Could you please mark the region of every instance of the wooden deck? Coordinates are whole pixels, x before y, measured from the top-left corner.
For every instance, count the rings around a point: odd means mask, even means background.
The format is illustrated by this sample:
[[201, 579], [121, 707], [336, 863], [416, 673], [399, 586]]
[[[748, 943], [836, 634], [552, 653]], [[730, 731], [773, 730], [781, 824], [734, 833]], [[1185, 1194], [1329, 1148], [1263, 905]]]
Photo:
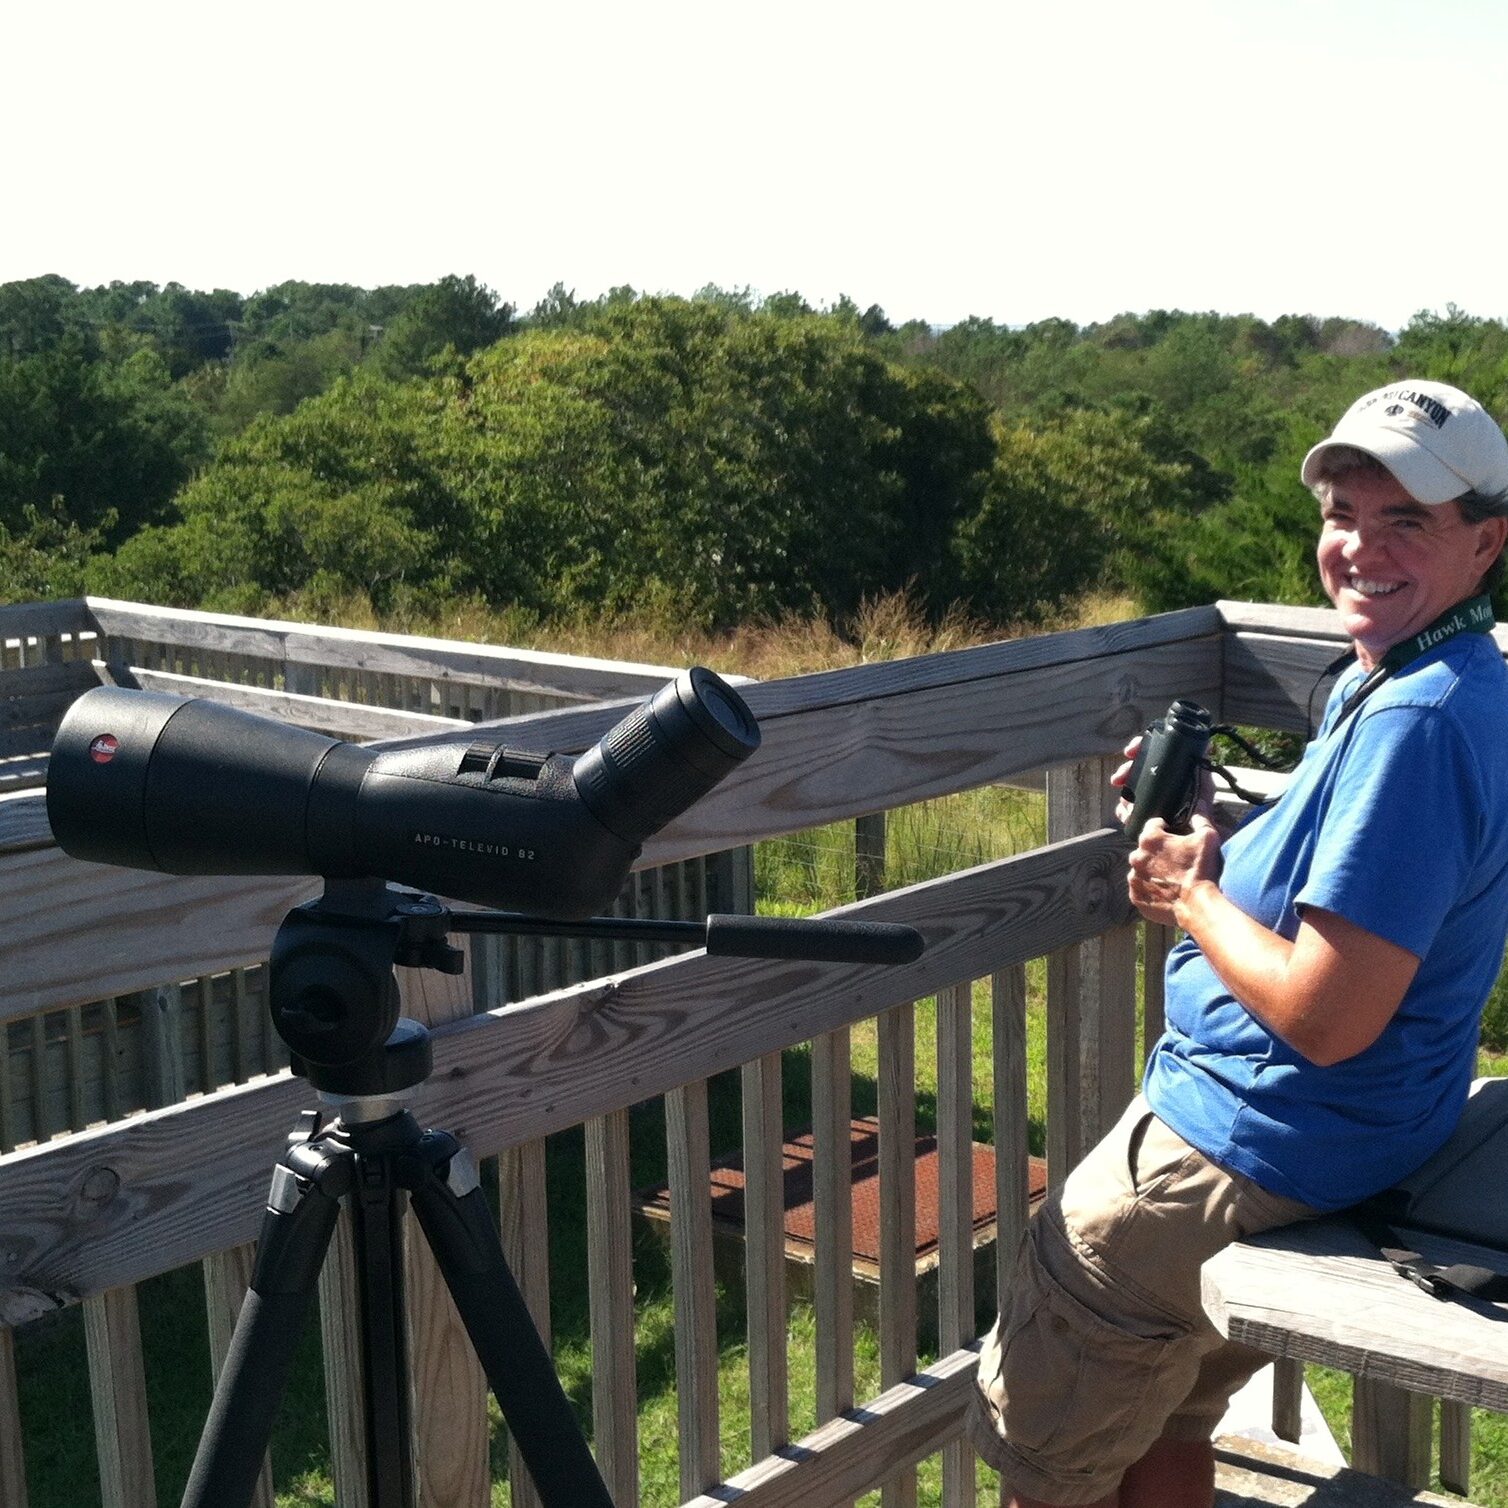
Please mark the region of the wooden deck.
[[1228, 1439], [1217, 1441], [1217, 1485], [1216, 1508], [1416, 1508], [1473, 1508], [1459, 1496], [1449, 1497], [1384, 1481], [1372, 1475], [1307, 1459], [1289, 1451], [1249, 1441]]
[[[505, 1249], [535, 1314], [547, 1320], [550, 1207], [543, 1138], [585, 1130], [594, 1450], [621, 1508], [640, 1502], [629, 1128], [631, 1107], [663, 1096], [672, 1221], [680, 1493], [684, 1503], [837, 1508], [878, 1487], [886, 1508], [913, 1508], [920, 1462], [940, 1455], [942, 1508], [973, 1508], [982, 1485], [961, 1431], [974, 1332], [972, 1149], [980, 1104], [992, 1104], [1000, 1245], [1012, 1249], [1027, 1216], [1027, 966], [1046, 993], [1047, 1165], [1060, 1178], [1124, 1105], [1134, 1086], [1140, 990], [1149, 1036], [1159, 1029], [1164, 933], [1133, 922], [1121, 882], [1125, 846], [1107, 819], [1107, 776], [1127, 738], [1184, 695], [1239, 723], [1301, 730], [1314, 681], [1339, 639], [1332, 614], [1222, 604], [1215, 608], [746, 687], [765, 736], [760, 753], [644, 847], [643, 867], [696, 860], [820, 825], [851, 823], [860, 874], [883, 870], [883, 812], [1047, 768], [1048, 845], [909, 887], [867, 895], [842, 914], [909, 923], [928, 940], [920, 961], [897, 969], [684, 956], [624, 969], [520, 998], [480, 956], [466, 981], [405, 977], [406, 1010], [436, 1022], [436, 1069], [414, 1108], [499, 1164]], [[11, 1328], [79, 1303], [87, 1315], [105, 1508], [151, 1508], [150, 1443], [134, 1284], [180, 1265], [202, 1264], [214, 1302], [216, 1352], [243, 1288], [271, 1162], [310, 1091], [280, 1074], [70, 1133], [0, 1156], [0, 1504], [27, 1508]], [[152, 677], [324, 727], [431, 740], [488, 713], [490, 685], [522, 696], [519, 654], [93, 602], [0, 611], [14, 675], [69, 666], [68, 694], [89, 673], [146, 685]], [[189, 879], [80, 865], [52, 846], [38, 790], [0, 796], [0, 857], [9, 885], [0, 1027], [261, 964], [281, 915], [313, 887], [288, 879]], [[478, 1508], [488, 1497], [485, 1397], [433, 1271], [411, 1273], [418, 1454], [426, 1502]], [[752, 1431], [730, 1447], [721, 1425], [710, 1200], [709, 1077], [738, 1070], [746, 1192], [746, 1328]], [[813, 1115], [817, 1428], [793, 1443], [781, 1210], [782, 1054], [808, 1051]], [[854, 1113], [851, 1032], [877, 1034], [881, 1226], [880, 1395], [860, 1401], [854, 1384], [848, 1131]], [[940, 1359], [919, 1371], [914, 1269], [918, 1023], [935, 1035]], [[610, 666], [556, 671], [558, 705], [508, 718], [510, 744], [569, 751], [586, 747], [615, 722], [643, 682], [608, 690]], [[337, 1261], [323, 1301], [334, 1467], [341, 1504], [360, 1502], [365, 1465], [347, 1430], [354, 1378]], [[537, 1501], [515, 1464], [511, 1501], [524, 1508]], [[988, 1032], [987, 1066], [975, 1082], [974, 1032]], [[722, 1481], [725, 1447], [745, 1463]]]

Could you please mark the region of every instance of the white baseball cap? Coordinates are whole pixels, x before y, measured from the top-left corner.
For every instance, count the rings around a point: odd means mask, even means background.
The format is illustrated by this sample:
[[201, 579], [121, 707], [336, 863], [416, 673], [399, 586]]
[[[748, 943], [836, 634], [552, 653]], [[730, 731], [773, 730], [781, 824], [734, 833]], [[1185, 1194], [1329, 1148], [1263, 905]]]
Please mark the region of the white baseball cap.
[[1508, 441], [1498, 423], [1470, 396], [1451, 385], [1423, 379], [1405, 379], [1362, 396], [1346, 411], [1329, 438], [1312, 448], [1302, 464], [1302, 481], [1312, 488], [1318, 479], [1319, 458], [1330, 446], [1350, 446], [1371, 456], [1385, 466], [1416, 501], [1426, 504], [1442, 504], [1470, 491], [1489, 499], [1508, 499]]

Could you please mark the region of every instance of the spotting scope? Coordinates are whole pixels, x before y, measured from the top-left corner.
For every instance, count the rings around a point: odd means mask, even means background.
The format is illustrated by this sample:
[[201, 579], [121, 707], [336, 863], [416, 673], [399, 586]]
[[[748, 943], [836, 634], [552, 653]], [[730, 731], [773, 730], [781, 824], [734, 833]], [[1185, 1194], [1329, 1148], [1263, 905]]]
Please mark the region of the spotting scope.
[[371, 750], [204, 699], [112, 687], [89, 690], [70, 707], [55, 739], [47, 780], [47, 811], [53, 834], [64, 851], [79, 859], [178, 874], [308, 874], [333, 879], [375, 877], [470, 903], [570, 921], [611, 905], [646, 839], [690, 806], [759, 746], [759, 727], [740, 695], [710, 670], [695, 666], [622, 718], [594, 747], [576, 757], [523, 751], [481, 731], [404, 749]]

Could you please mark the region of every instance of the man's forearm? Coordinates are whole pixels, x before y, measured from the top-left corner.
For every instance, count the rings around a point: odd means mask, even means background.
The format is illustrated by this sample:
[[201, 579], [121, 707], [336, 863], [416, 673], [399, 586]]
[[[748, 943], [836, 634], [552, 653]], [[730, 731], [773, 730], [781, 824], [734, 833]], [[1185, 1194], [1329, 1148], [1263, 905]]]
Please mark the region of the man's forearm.
[[1397, 1009], [1419, 963], [1413, 954], [1333, 914], [1316, 909], [1306, 912], [1295, 941], [1290, 942], [1241, 911], [1212, 880], [1200, 879], [1181, 887], [1172, 907], [1176, 922], [1193, 937], [1213, 969], [1239, 1003], [1298, 1054], [1319, 1066], [1329, 1066], [1363, 1051], [1375, 1040]]

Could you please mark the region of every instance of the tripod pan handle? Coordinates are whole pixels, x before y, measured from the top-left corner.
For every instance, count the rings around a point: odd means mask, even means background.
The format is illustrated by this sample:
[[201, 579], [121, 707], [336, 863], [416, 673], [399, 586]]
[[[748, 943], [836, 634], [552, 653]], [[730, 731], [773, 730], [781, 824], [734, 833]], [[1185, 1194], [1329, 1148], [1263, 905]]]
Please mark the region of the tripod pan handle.
[[925, 945], [921, 934], [909, 926], [878, 922], [762, 917], [741, 915], [713, 914], [706, 919], [706, 949], [709, 954], [738, 956], [886, 964], [903, 964], [919, 959]]

